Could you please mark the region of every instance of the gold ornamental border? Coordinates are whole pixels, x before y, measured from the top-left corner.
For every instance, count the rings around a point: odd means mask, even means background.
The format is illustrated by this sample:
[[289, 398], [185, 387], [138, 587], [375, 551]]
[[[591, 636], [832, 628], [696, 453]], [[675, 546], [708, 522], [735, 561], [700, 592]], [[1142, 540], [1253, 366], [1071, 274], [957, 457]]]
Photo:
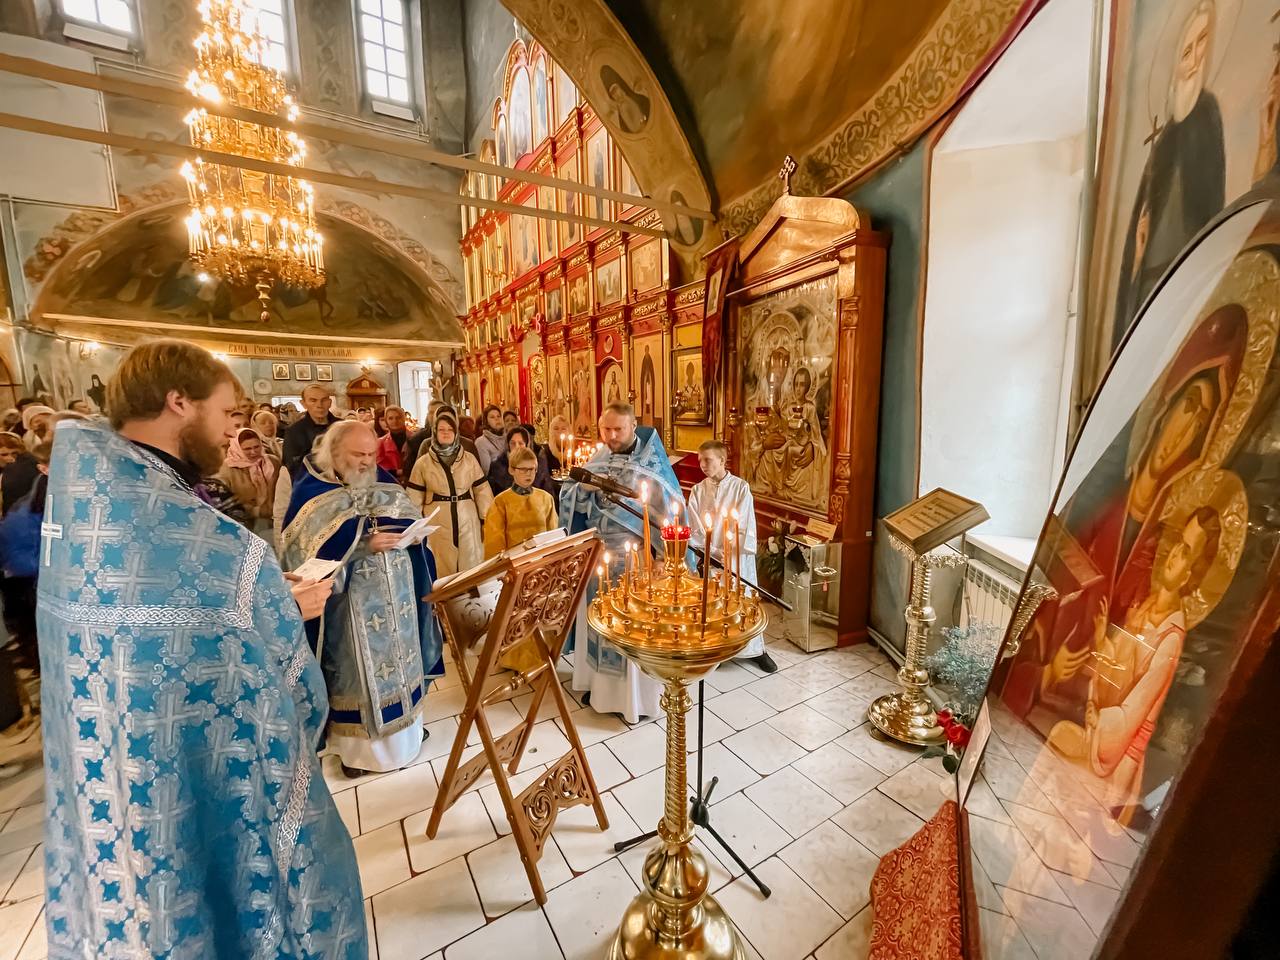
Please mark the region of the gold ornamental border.
[[[1035, 4], [1035, 0], [956, 0], [947, 6], [909, 58], [875, 96], [855, 112], [841, 127], [807, 151], [799, 160], [792, 187], [794, 195], [827, 196], [845, 188], [854, 178], [906, 148], [950, 108], [999, 43]], [[782, 185], [775, 177], [722, 208], [721, 221], [727, 235], [744, 235], [759, 221], [781, 193]]]

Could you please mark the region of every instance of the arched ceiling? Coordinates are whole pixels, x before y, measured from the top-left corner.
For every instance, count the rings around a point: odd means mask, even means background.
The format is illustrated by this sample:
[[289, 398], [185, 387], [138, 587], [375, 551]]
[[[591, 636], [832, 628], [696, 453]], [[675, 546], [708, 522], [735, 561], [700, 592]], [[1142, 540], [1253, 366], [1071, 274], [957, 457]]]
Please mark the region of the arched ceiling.
[[454, 306], [440, 284], [402, 251], [343, 217], [321, 212], [317, 220], [326, 237], [326, 285], [314, 291], [277, 286], [272, 295], [270, 322], [263, 326], [258, 320], [259, 307], [252, 285], [234, 286], [215, 279], [203, 279], [188, 259], [184, 203], [153, 207], [116, 221], [81, 242], [61, 258], [42, 285], [31, 317], [39, 324], [49, 315], [92, 317], [112, 320], [166, 322], [221, 328], [255, 328], [287, 334], [356, 335], [380, 339], [446, 342], [462, 340]]
[[761, 215], [781, 188], [773, 179], [785, 154], [794, 154], [800, 162], [795, 192], [828, 193], [908, 145], [951, 105], [999, 47], [1008, 40], [1039, 0], [706, 0], [603, 0], [657, 77], [709, 177], [728, 232], [743, 232]]
[[678, 83], [679, 98], [698, 134], [721, 202], [739, 197], [767, 179], [780, 166], [779, 150], [797, 153], [832, 130], [874, 94], [910, 54], [948, 4], [948, 0], [913, 0], [908, 4], [868, 0], [714, 0], [609, 0], [609, 5], [648, 58], [671, 95], [670, 79]]

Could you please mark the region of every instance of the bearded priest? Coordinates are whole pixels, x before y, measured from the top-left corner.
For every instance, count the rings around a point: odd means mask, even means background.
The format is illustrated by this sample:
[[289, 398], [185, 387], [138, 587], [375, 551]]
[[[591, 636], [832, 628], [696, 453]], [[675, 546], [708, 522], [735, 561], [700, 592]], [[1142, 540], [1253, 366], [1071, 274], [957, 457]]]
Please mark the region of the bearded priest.
[[407, 527], [422, 516], [393, 476], [376, 465], [378, 442], [372, 428], [356, 420], [333, 424], [297, 472], [282, 531], [282, 564], [294, 571], [313, 558], [338, 562], [334, 591], [322, 616], [306, 625], [328, 685], [330, 708], [328, 745], [338, 753], [347, 776], [400, 769], [418, 755], [424, 736], [422, 717], [429, 681], [443, 674], [441, 635], [429, 604], [420, 599], [431, 592], [435, 574], [433, 558], [421, 539], [404, 547], [397, 545]]
[[159, 339], [130, 350], [105, 389], [110, 425], [68, 420], [56, 430], [48, 483], [38, 586], [46, 813], [44, 860], [48, 957], [55, 959], [124, 957], [306, 957], [353, 960], [369, 955], [354, 848], [322, 776], [315, 752], [327, 710], [323, 677], [304, 636], [303, 619], [322, 610], [330, 585], [289, 585], [267, 543], [209, 503], [200, 478], [217, 472], [233, 430], [237, 393], [232, 370], [199, 346]]
[[[598, 422], [602, 446], [585, 465], [586, 469], [638, 492], [646, 485], [652, 516], [662, 517], [671, 504], [683, 504], [683, 495], [659, 434], [653, 427], [637, 426], [634, 410], [629, 404], [616, 403], [607, 405]], [[597, 579], [592, 576], [574, 627], [572, 689], [587, 694], [583, 701], [600, 713], [619, 712], [627, 722], [636, 723], [640, 716], [657, 716], [661, 684], [624, 658], [620, 651], [588, 626], [586, 611], [597, 590]], [[569, 480], [562, 484], [559, 502], [561, 523], [572, 534], [594, 527], [619, 570], [627, 543], [643, 543], [642, 521], [612, 501], [596, 486]], [[639, 511], [641, 504], [637, 499], [627, 505]], [[655, 535], [650, 540], [660, 551], [660, 538]]]

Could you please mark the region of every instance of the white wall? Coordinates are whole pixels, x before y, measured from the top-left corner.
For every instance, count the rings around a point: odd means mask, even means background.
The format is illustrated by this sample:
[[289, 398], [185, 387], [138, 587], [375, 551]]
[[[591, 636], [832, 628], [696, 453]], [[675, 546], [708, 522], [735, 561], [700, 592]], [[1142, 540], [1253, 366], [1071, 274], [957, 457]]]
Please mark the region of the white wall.
[[1060, 469], [1064, 419], [1073, 358], [1071, 296], [1076, 277], [1092, 8], [1089, 0], [1051, 0], [990, 73], [935, 148], [931, 166], [922, 382], [921, 492], [942, 486], [984, 503], [992, 518], [979, 529], [988, 536], [1037, 537]]

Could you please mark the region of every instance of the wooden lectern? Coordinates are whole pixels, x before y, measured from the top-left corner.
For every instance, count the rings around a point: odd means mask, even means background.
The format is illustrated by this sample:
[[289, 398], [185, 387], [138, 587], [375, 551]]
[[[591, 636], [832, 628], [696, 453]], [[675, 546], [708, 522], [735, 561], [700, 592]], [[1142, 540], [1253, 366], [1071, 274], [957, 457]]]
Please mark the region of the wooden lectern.
[[[554, 665], [575, 618], [603, 545], [591, 530], [527, 550], [513, 549], [446, 581], [426, 598], [436, 605], [467, 699], [427, 828], [427, 837], [435, 838], [444, 813], [488, 767], [496, 782], [533, 892], [539, 904], [547, 902], [537, 865], [560, 808], [583, 804], [592, 804], [601, 830], [608, 829], [608, 821]], [[547, 692], [554, 698], [571, 749], [518, 796], [513, 796], [506, 774], [516, 772]], [[468, 639], [450, 615], [447, 602], [497, 578], [502, 582], [501, 592], [483, 639], [474, 673], [468, 667], [465, 655]], [[526, 716], [517, 726], [495, 739], [484, 709], [509, 698], [526, 684], [534, 691]], [[538, 664], [485, 692], [486, 683], [497, 670], [498, 660], [510, 647], [529, 639], [537, 648]], [[473, 723], [478, 732], [484, 752], [464, 763], [460, 763]]]

